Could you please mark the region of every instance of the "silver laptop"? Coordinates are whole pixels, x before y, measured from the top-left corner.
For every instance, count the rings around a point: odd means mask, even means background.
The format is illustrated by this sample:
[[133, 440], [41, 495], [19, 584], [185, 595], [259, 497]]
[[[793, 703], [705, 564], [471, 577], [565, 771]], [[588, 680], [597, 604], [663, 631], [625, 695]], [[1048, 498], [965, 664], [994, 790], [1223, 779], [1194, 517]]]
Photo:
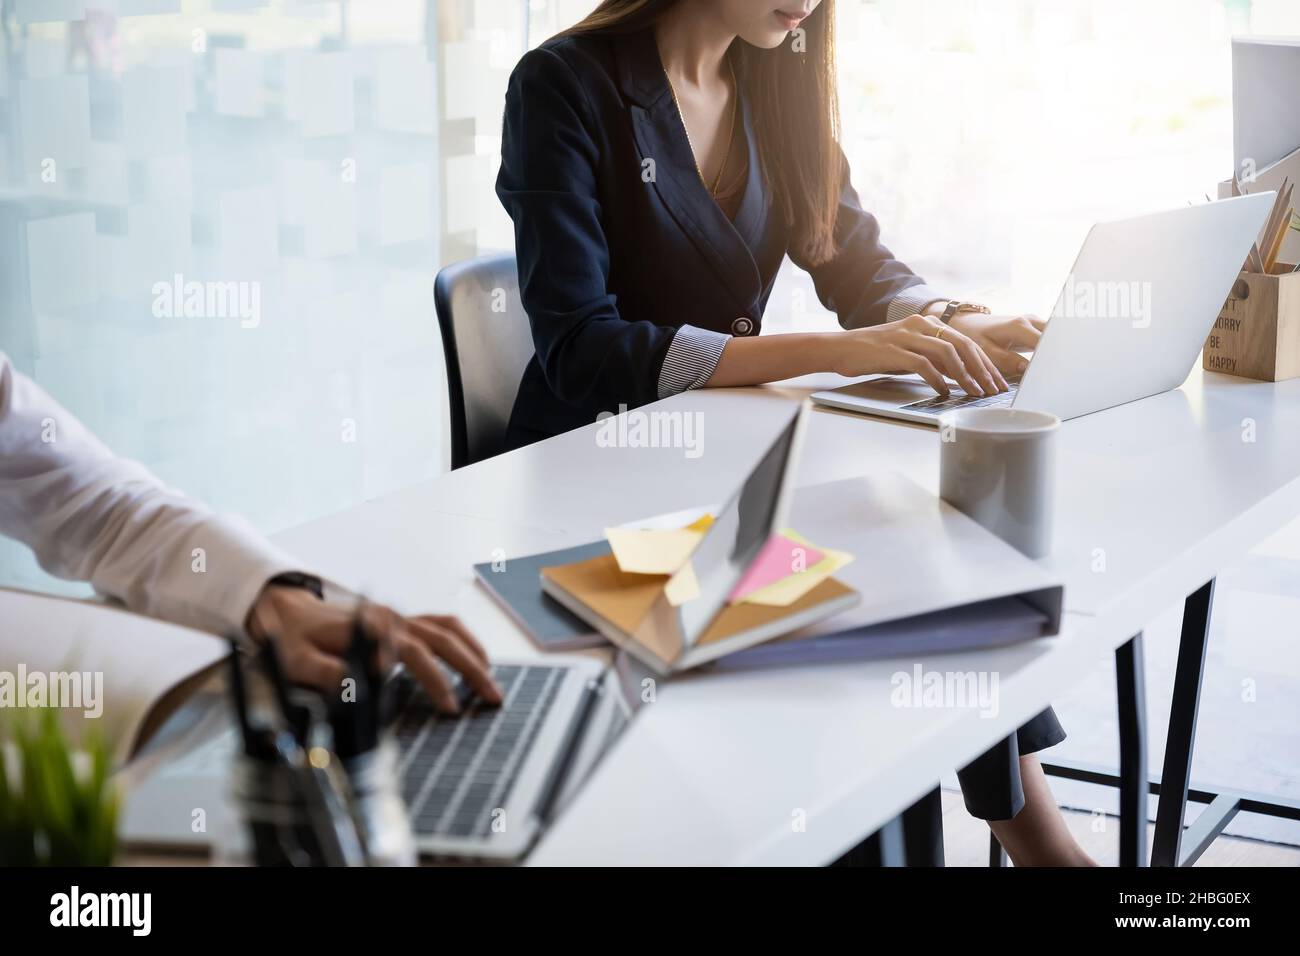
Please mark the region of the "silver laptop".
[[933, 425], [944, 412], [959, 408], [998, 405], [1041, 411], [1069, 419], [1171, 390], [1185, 381], [1271, 209], [1274, 193], [1267, 192], [1095, 225], [1085, 240], [1026, 371], [1010, 391], [994, 396], [966, 396], [956, 385], [946, 399], [915, 375], [876, 377], [810, 396], [819, 405]]
[[[586, 658], [496, 663], [492, 672], [505, 693], [502, 706], [488, 707], [469, 694], [454, 674], [463, 712], [454, 718], [435, 714], [426, 695], [406, 676], [397, 678], [400, 709], [393, 730], [398, 747], [402, 794], [421, 857], [451, 861], [509, 863], [521, 859], [625, 729], [638, 708], [645, 669], [621, 652], [609, 666]], [[242, 824], [231, 799], [233, 760], [240, 745], [224, 692], [201, 693], [178, 712], [137, 757], [145, 771], [129, 768], [120, 834], [123, 844], [138, 850], [225, 853], [229, 844], [243, 844]], [[202, 827], [195, 827], [195, 808], [203, 809]]]
[[[438, 860], [509, 863], [523, 858], [556, 815], [565, 808], [638, 711], [651, 672], [626, 652], [617, 652], [609, 665], [581, 657], [548, 657], [527, 661], [494, 663], [493, 674], [505, 693], [503, 705], [491, 708], [466, 693], [458, 675], [450, 675], [461, 693], [462, 713], [452, 718], [437, 714], [425, 694], [407, 676], [399, 677], [397, 718], [393, 727], [399, 750], [402, 794], [421, 855]], [[241, 833], [230, 799], [232, 760], [240, 744], [223, 694], [192, 702], [170, 721], [138, 757], [145, 767], [140, 785], [128, 788], [121, 830], [122, 842], [135, 847], [201, 850]], [[716, 610], [787, 511], [807, 404], [801, 402], [705, 535], [697, 562], [702, 598], [681, 609], [689, 623]], [[204, 809], [202, 830], [195, 829], [195, 808]]]

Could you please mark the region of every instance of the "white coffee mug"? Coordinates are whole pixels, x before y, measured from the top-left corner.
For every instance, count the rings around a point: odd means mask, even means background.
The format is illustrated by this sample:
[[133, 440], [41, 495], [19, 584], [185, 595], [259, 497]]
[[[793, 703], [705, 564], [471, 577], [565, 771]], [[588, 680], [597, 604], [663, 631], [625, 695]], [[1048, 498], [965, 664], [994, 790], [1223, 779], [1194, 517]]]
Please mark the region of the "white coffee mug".
[[1051, 551], [1055, 480], [1056, 436], [1061, 424], [1058, 417], [1042, 412], [1005, 408], [958, 409], [941, 417], [939, 430], [941, 442], [940, 497], [1031, 558], [1042, 558]]

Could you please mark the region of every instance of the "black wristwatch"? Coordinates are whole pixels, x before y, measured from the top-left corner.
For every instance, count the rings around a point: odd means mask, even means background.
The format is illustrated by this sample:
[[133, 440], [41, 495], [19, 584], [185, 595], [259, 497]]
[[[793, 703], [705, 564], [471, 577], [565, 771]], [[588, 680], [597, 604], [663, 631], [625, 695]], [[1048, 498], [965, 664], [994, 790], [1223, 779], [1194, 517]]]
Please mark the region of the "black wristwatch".
[[[324, 599], [323, 583], [320, 578], [299, 572], [287, 572], [274, 576], [266, 581], [262, 590], [272, 586], [298, 588], [311, 592], [320, 600]], [[261, 646], [249, 633], [241, 632], [231, 640], [243, 651], [247, 653], [255, 653], [259, 651]]]
[[275, 576], [268, 580], [265, 586], [272, 586], [295, 587], [310, 591], [319, 599], [324, 599], [323, 583], [320, 578], [299, 572], [287, 572]]
[[963, 312], [973, 312], [983, 314], [991, 314], [991, 309], [986, 306], [973, 303], [949, 300], [939, 320], [948, 325], [953, 317]]

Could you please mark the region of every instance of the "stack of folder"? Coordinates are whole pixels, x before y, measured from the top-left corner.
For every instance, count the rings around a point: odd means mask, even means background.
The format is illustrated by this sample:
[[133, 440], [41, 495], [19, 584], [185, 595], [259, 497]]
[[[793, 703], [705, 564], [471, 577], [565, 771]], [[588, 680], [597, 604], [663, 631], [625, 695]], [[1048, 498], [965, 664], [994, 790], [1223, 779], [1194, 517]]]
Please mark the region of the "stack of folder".
[[[977, 650], [1051, 636], [1059, 632], [1064, 591], [1053, 576], [927, 490], [900, 475], [888, 472], [799, 489], [788, 522], [808, 532], [807, 538], [777, 523], [755, 547], [744, 546], [744, 567], [730, 563], [736, 540], [726, 535], [702, 537], [713, 523], [678, 514], [641, 523], [650, 527], [609, 528], [605, 540], [475, 567], [480, 581], [544, 650], [559, 650], [611, 641], [663, 675], [712, 661], [729, 668], [897, 658]], [[844, 535], [864, 545], [856, 558], [820, 544]]]
[[858, 602], [858, 593], [832, 576], [853, 559], [845, 552], [816, 546], [788, 528], [771, 536], [728, 593], [722, 607], [695, 628], [690, 621], [692, 603], [702, 600], [699, 577], [710, 570], [698, 567], [697, 549], [713, 519], [706, 517], [684, 528], [611, 528], [606, 531], [609, 552], [578, 562], [542, 567], [542, 589], [612, 642], [634, 654], [661, 673], [682, 670], [791, 632]]

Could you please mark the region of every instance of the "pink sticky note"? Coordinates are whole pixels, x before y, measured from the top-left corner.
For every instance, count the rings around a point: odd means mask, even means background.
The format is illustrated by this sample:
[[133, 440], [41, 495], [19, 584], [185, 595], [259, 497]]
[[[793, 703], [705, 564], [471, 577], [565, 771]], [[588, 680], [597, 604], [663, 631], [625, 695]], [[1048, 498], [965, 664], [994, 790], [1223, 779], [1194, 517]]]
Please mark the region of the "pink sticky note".
[[739, 601], [752, 592], [819, 563], [825, 557], [822, 552], [808, 545], [797, 542], [781, 534], [776, 534], [769, 538], [728, 598], [729, 604]]

